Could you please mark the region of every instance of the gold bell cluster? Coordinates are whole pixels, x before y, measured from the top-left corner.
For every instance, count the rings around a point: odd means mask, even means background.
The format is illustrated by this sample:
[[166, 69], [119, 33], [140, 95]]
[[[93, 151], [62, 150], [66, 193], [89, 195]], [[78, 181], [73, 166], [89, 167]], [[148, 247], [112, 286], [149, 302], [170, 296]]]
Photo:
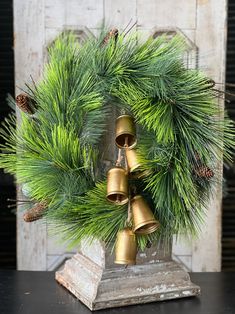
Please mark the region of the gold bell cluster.
[[[132, 195], [130, 192], [129, 181], [129, 177], [139, 178], [149, 174], [141, 169], [141, 164], [138, 160], [137, 152], [134, 148], [137, 144], [136, 129], [135, 123], [132, 116], [125, 114], [120, 116], [116, 119], [115, 140], [116, 145], [119, 149], [118, 156], [115, 167], [110, 169], [107, 174], [107, 200], [117, 205], [128, 204], [128, 212], [127, 225], [124, 229], [119, 231], [117, 235], [115, 251], [115, 263], [119, 264], [132, 265], [136, 263], [137, 245], [136, 235], [147, 235], [157, 230], [161, 226], [155, 218], [153, 213], [147, 203], [141, 195]], [[122, 166], [122, 154], [124, 152], [125, 166]]]

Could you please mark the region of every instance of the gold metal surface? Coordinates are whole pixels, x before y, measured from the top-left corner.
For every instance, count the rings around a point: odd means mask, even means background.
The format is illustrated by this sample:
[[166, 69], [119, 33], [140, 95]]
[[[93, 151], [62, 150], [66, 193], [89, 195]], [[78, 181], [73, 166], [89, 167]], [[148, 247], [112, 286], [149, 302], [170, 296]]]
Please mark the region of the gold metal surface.
[[133, 148], [136, 144], [137, 143], [136, 136], [136, 130], [134, 120], [130, 115], [120, 115], [116, 120], [116, 136], [115, 140], [116, 144], [119, 148], [124, 148], [126, 144], [128, 148]]
[[119, 231], [117, 235], [117, 239], [115, 249], [115, 263], [118, 264], [132, 265], [136, 264], [137, 245], [136, 241], [136, 237], [132, 230], [129, 228], [124, 228], [123, 230]]
[[126, 156], [127, 160], [128, 167], [131, 173], [135, 172], [140, 171], [140, 167], [141, 165], [138, 160], [136, 150], [134, 149], [127, 149], [129, 148], [125, 149]]
[[121, 167], [115, 167], [111, 169], [110, 169], [107, 174], [107, 196], [106, 196], [109, 201], [114, 203], [118, 205], [122, 205], [128, 202], [128, 177], [127, 173], [125, 169]]
[[130, 173], [131, 174], [131, 178], [135, 179], [139, 179], [145, 177], [146, 177], [151, 174], [151, 170], [143, 170], [145, 171], [140, 170], [137, 168], [136, 170]]
[[155, 231], [160, 227], [160, 223], [156, 220], [153, 213], [146, 202], [145, 201], [142, 196], [138, 195], [134, 197], [133, 197], [131, 201], [132, 212], [133, 224], [133, 231], [137, 234], [149, 234]]
[[138, 157], [135, 149], [131, 149], [127, 148], [125, 150], [128, 167], [132, 178], [136, 179], [144, 177], [146, 177], [151, 174], [151, 171], [149, 170], [142, 170], [141, 168], [141, 164], [138, 160]]

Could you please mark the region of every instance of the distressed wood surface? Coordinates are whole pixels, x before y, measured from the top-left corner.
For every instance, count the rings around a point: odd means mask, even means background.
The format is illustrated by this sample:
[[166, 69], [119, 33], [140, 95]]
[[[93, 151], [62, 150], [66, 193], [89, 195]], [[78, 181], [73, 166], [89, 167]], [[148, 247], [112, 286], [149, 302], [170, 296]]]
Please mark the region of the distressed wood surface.
[[138, 26], [139, 28], [150, 29], [155, 26], [162, 27], [174, 27], [176, 26], [182, 29], [195, 29], [196, 25], [196, 16], [197, 0], [176, 0], [178, 1], [166, 0], [160, 2], [153, 0], [136, 0], [137, 4], [137, 10]]
[[[42, 71], [43, 60], [44, 28], [44, 0], [27, 0], [23, 1], [19, 0], [14, 0], [14, 42], [15, 64], [15, 77], [16, 95], [21, 92], [21, 88], [25, 89], [25, 83], [33, 84], [29, 76], [31, 75], [36, 82], [39, 79]], [[29, 223], [25, 223], [23, 219], [23, 206], [19, 206], [17, 212], [17, 266], [19, 270], [45, 270], [47, 266], [46, 259], [47, 235], [45, 225], [43, 225], [39, 222]], [[21, 192], [18, 188], [18, 195], [19, 199], [22, 199]], [[19, 114], [18, 116], [18, 120], [20, 124]]]
[[200, 288], [192, 283], [188, 274], [176, 263], [172, 261], [165, 261], [153, 263], [149, 260], [145, 263], [140, 265], [126, 267], [108, 268], [103, 268], [85, 255], [79, 253], [67, 261], [63, 270], [56, 272], [56, 280], [65, 287], [87, 306], [92, 310], [97, 310], [107, 308], [124, 306], [134, 304], [138, 304], [194, 296], [200, 294]]
[[45, 24], [46, 28], [61, 28], [66, 25], [84, 25], [89, 28], [96, 28], [98, 27], [97, 23], [100, 26], [104, 16], [103, 13], [103, 0], [79, 0], [81, 1], [73, 0], [68, 1], [60, 0], [46, 0], [45, 5]]
[[[90, 244], [89, 239], [82, 240], [79, 252], [95, 263], [101, 267], [110, 269], [111, 268], [117, 268], [118, 266], [114, 262], [115, 258], [112, 246], [108, 247], [102, 242], [97, 240], [91, 243]], [[171, 260], [171, 245], [172, 247], [171, 241], [159, 241], [159, 243], [150, 247], [143, 251], [139, 251], [136, 258], [137, 264], [144, 264], [148, 263], [152, 264], [161, 261], [167, 261]]]
[[124, 0], [112, 1], [108, 0], [104, 0], [104, 15], [105, 21], [108, 26], [117, 27], [117, 28], [122, 30], [124, 28], [130, 23], [130, 26], [134, 24], [137, 20], [136, 9], [137, 11], [137, 5], [136, 0], [130, 0], [128, 1]]
[[[199, 0], [197, 8], [197, 25], [195, 42], [200, 49], [199, 67], [204, 69], [208, 75], [214, 79], [216, 83], [220, 83], [216, 87], [223, 90], [224, 86], [225, 74], [226, 42], [226, 37], [227, 33], [226, 28], [226, 19], [227, 15], [226, 0], [217, 1]], [[221, 183], [217, 185], [209, 203], [206, 218], [199, 238], [192, 242], [192, 267], [193, 271], [221, 271], [221, 214], [222, 186], [222, 155], [221, 157], [221, 161], [217, 166], [217, 170], [220, 176], [216, 181]], [[223, 108], [224, 104], [223, 99], [217, 102]]]

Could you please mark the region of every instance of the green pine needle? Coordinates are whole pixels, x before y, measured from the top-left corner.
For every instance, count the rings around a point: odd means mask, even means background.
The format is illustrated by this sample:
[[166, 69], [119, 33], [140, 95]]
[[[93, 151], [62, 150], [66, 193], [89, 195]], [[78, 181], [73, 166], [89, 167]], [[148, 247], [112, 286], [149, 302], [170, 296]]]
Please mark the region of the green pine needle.
[[[102, 139], [109, 121], [114, 121], [113, 113], [117, 107], [120, 112], [123, 108], [133, 115], [137, 124], [138, 134], [137, 154], [142, 168], [148, 175], [141, 181], [130, 183], [138, 186], [138, 193], [142, 194], [148, 201], [161, 226], [160, 230], [151, 235], [137, 237], [139, 248], [144, 249], [148, 242], [155, 242], [162, 237], [168, 239], [174, 234], [186, 233], [196, 235], [202, 224], [205, 216], [207, 203], [220, 177], [216, 170], [218, 164], [222, 158], [231, 162], [234, 145], [234, 124], [218, 106], [208, 78], [198, 70], [189, 70], [185, 68], [182, 58], [186, 45], [180, 36], [176, 36], [170, 41], [164, 36], [142, 42], [134, 35], [120, 35], [116, 41], [112, 37], [106, 44], [102, 43], [106, 33], [105, 27], [97, 38], [89, 37], [81, 46], [73, 34], [62, 34], [49, 50], [49, 61], [44, 70], [43, 79], [36, 86], [28, 87], [28, 93], [36, 103], [37, 111], [32, 117], [22, 112], [22, 123], [16, 128], [14, 114], [4, 121], [0, 134], [6, 143], [2, 147], [0, 167], [15, 175], [18, 182], [26, 184], [31, 193], [31, 198], [36, 201], [46, 201], [49, 205], [44, 215], [54, 232], [63, 235], [63, 239], [71, 244], [78, 243], [86, 236], [91, 240], [97, 238], [109, 244], [115, 243], [116, 233], [126, 225], [127, 213], [127, 206], [116, 206], [106, 201], [106, 184], [102, 170]], [[206, 166], [213, 170], [215, 175], [213, 179], [198, 177], [196, 169], [201, 166]]]

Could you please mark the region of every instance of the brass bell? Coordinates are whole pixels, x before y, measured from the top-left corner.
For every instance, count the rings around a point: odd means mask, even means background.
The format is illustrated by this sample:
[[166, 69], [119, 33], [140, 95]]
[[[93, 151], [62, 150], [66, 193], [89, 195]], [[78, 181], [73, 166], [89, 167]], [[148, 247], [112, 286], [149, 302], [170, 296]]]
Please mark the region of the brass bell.
[[117, 237], [115, 249], [115, 263], [118, 264], [132, 265], [136, 264], [137, 245], [135, 233], [134, 235], [133, 231], [129, 228], [124, 228], [124, 229], [118, 232]]
[[137, 157], [136, 150], [132, 149], [127, 149], [125, 150], [126, 156], [126, 158], [128, 166], [130, 173], [136, 172], [140, 171], [140, 167], [141, 165], [138, 160]]
[[128, 176], [126, 171], [124, 168], [116, 166], [110, 169], [107, 174], [107, 196], [106, 196], [109, 201], [117, 204], [118, 205], [122, 205], [127, 203], [128, 201]]
[[160, 224], [155, 218], [153, 213], [146, 202], [145, 201], [142, 196], [138, 195], [134, 197], [133, 197], [131, 201], [132, 212], [133, 224], [133, 231], [137, 234], [148, 234], [152, 233], [157, 230], [160, 226]]
[[136, 130], [134, 120], [130, 115], [120, 115], [116, 120], [116, 136], [115, 140], [116, 144], [119, 148], [123, 148], [127, 146], [127, 147], [132, 148], [136, 145], [137, 142], [136, 137]]
[[151, 172], [150, 170], [143, 170], [139, 167], [141, 167], [141, 163], [138, 161], [138, 157], [135, 149], [127, 149], [129, 148], [125, 149], [126, 157], [127, 162], [130, 173], [132, 176], [132, 178], [140, 178], [148, 176]]

